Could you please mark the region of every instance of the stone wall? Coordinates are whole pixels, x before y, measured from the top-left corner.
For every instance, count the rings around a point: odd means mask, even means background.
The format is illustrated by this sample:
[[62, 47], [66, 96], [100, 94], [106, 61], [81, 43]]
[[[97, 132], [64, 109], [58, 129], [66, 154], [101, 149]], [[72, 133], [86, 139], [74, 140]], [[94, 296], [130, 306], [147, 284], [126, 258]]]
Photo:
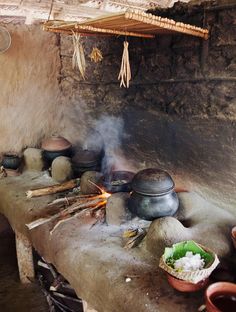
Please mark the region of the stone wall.
[[187, 7], [183, 5], [176, 5], [173, 10], [157, 13], [200, 26], [204, 24], [210, 29], [210, 39], [207, 41], [182, 35], [170, 36], [158, 36], [154, 39], [146, 39], [128, 38], [130, 49], [130, 58], [132, 69], [132, 82], [129, 89], [120, 88], [117, 79], [121, 59], [123, 38], [90, 38], [83, 39], [86, 55], [88, 56], [93, 46], [97, 46], [103, 51], [104, 59], [100, 64], [93, 64], [87, 56], [87, 79], [83, 82], [79, 73], [71, 69], [71, 57], [73, 52], [71, 38], [61, 35], [61, 84], [62, 98], [75, 112], [75, 116], [82, 128], [91, 125], [104, 114], [121, 117], [124, 121], [123, 142], [123, 152], [128, 160], [133, 160], [139, 169], [150, 166], [158, 166], [169, 170], [174, 176], [178, 184], [184, 185], [200, 193], [204, 196], [223, 205], [228, 209], [232, 210], [236, 202], [236, 195], [232, 194], [236, 180], [234, 169], [236, 164], [236, 135], [235, 131], [236, 109], [236, 8], [232, 1], [229, 7], [225, 6], [221, 9], [198, 6]]

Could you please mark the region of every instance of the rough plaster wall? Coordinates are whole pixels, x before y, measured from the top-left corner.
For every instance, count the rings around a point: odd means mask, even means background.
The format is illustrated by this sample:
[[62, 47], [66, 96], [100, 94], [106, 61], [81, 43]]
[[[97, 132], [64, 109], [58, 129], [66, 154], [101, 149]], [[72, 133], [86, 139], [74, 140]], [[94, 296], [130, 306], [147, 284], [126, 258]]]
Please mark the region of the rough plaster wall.
[[12, 37], [12, 45], [8, 51], [0, 55], [0, 121], [0, 152], [9, 151], [20, 151], [23, 147], [36, 145], [41, 137], [57, 130], [58, 121], [60, 117], [58, 77], [60, 61], [59, 56], [59, 49], [56, 43], [56, 36], [43, 32], [39, 26], [12, 25], [7, 27]]
[[[236, 195], [232, 194], [236, 180], [235, 168], [236, 162], [236, 136], [235, 132], [236, 106], [236, 37], [235, 24], [236, 8], [207, 11], [205, 23], [210, 28], [210, 39], [205, 45], [201, 39], [184, 36], [165, 36], [150, 40], [129, 38], [130, 46], [130, 57], [132, 69], [132, 83], [128, 90], [120, 88], [117, 80], [122, 52], [122, 38], [96, 39], [92, 38], [84, 40], [86, 56], [91, 52], [92, 46], [97, 46], [102, 49], [105, 58], [101, 64], [92, 64], [87, 56], [87, 79], [83, 81], [78, 73], [71, 69], [72, 46], [70, 37], [61, 36], [61, 60], [62, 64], [61, 81], [62, 98], [75, 112], [83, 102], [83, 119], [90, 123], [105, 113], [123, 118], [125, 123], [123, 135], [123, 151], [128, 159], [134, 160], [139, 168], [151, 166], [157, 166], [169, 170], [174, 176], [177, 182], [195, 190], [213, 201], [221, 202], [224, 207], [233, 211], [236, 204]], [[193, 24], [202, 26], [203, 20], [203, 9], [196, 6], [191, 9], [173, 9], [164, 13], [173, 16], [179, 20], [183, 20]]]

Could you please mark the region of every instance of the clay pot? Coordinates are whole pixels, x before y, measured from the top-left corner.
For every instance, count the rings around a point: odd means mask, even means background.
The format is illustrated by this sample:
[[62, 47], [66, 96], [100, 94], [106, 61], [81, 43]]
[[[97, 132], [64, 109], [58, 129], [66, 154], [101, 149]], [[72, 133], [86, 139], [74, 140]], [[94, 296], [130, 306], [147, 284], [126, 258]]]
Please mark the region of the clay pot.
[[53, 136], [51, 137], [43, 140], [41, 146], [43, 150], [55, 152], [56, 151], [61, 151], [66, 150], [72, 147], [72, 145], [69, 141], [62, 137], [58, 136]]
[[165, 171], [158, 169], [154, 168], [150, 168], [141, 171], [136, 174], [133, 179], [131, 184], [133, 191], [130, 197], [128, 204], [129, 210], [135, 215], [143, 219], [151, 221], [157, 218], [162, 217], [170, 216], [174, 215], [177, 210], [179, 205], [179, 201], [177, 195], [174, 190], [174, 182], [169, 174]]
[[213, 284], [208, 287], [205, 293], [205, 299], [207, 312], [227, 312], [236, 311], [236, 301], [232, 302], [235, 305], [233, 310], [226, 306], [224, 306], [224, 309], [220, 308], [217, 307], [213, 302], [217, 297], [232, 296], [236, 297], [236, 284], [232, 283], [224, 282], [219, 282]]
[[207, 286], [207, 285], [209, 282], [209, 278], [206, 279], [199, 282], [195, 284], [184, 280], [181, 280], [167, 273], [167, 279], [170, 285], [175, 289], [181, 292], [195, 292], [200, 290]]
[[18, 169], [21, 163], [21, 159], [17, 154], [13, 154], [7, 153], [3, 155], [2, 166], [7, 169], [11, 169], [14, 170]]
[[154, 168], [149, 168], [140, 171], [135, 175], [132, 181], [132, 189], [136, 192], [143, 195], [152, 196], [163, 195], [168, 193], [174, 190], [174, 186], [175, 186], [174, 182], [169, 174], [165, 171], [160, 169]]
[[[108, 177], [104, 176], [102, 180], [102, 184], [107, 192], [111, 193], [124, 192], [130, 192], [131, 190], [131, 183], [133, 176], [134, 178], [134, 174], [133, 172], [125, 171], [113, 171]], [[115, 183], [116, 181], [120, 181], [118, 180], [123, 180], [127, 182], [116, 184]]]
[[60, 156], [71, 157], [72, 155], [72, 145], [69, 141], [62, 137], [58, 136], [53, 136], [50, 138], [46, 139], [42, 141], [42, 145], [41, 146], [43, 150], [43, 157], [48, 163], [50, 165], [54, 159]]
[[72, 159], [72, 165], [75, 176], [76, 177], [81, 177], [83, 173], [87, 172], [88, 171], [100, 171], [101, 162], [101, 158], [102, 156], [100, 152], [100, 151], [78, 149]]
[[233, 244], [236, 250], [236, 226], [234, 227], [233, 228], [231, 232], [231, 239], [232, 237]]

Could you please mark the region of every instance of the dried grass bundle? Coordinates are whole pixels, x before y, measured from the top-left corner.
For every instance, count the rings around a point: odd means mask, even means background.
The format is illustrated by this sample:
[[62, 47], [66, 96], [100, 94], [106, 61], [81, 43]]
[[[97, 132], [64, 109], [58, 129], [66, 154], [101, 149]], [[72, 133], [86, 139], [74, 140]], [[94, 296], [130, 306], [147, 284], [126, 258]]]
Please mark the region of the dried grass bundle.
[[131, 71], [129, 59], [129, 54], [128, 47], [129, 43], [126, 41], [124, 41], [124, 46], [122, 58], [121, 66], [118, 78], [119, 81], [120, 79], [120, 87], [123, 86], [126, 88], [129, 88], [129, 82], [131, 79]]
[[80, 40], [81, 37], [80, 34], [76, 33], [73, 32], [73, 37], [72, 35], [73, 41], [74, 51], [72, 59], [72, 65], [73, 69], [76, 68], [78, 68], [80, 72], [83, 79], [85, 80], [85, 74], [86, 64], [84, 51], [83, 46]]
[[101, 62], [103, 58], [101, 50], [100, 51], [97, 47], [93, 47], [91, 54], [89, 56], [92, 61], [96, 63]]

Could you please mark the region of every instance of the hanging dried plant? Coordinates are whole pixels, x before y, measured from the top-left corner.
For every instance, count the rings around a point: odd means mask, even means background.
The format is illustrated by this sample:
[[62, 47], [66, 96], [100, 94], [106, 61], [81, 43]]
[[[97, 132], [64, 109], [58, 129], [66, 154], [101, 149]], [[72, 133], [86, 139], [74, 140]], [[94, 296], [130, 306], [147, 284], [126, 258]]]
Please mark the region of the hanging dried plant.
[[83, 46], [80, 40], [81, 37], [80, 34], [74, 33], [73, 31], [73, 37], [72, 35], [73, 41], [74, 51], [72, 59], [72, 67], [74, 68], [78, 68], [80, 72], [83, 79], [85, 80], [85, 74], [86, 64], [84, 52]]
[[120, 79], [120, 87], [123, 86], [126, 88], [129, 88], [129, 82], [131, 79], [131, 70], [129, 60], [129, 54], [128, 47], [129, 43], [126, 41], [124, 41], [124, 46], [122, 58], [121, 66], [118, 78], [119, 81]]
[[93, 47], [91, 54], [89, 56], [91, 60], [92, 61], [96, 63], [101, 62], [103, 58], [101, 50], [100, 51], [97, 47]]

